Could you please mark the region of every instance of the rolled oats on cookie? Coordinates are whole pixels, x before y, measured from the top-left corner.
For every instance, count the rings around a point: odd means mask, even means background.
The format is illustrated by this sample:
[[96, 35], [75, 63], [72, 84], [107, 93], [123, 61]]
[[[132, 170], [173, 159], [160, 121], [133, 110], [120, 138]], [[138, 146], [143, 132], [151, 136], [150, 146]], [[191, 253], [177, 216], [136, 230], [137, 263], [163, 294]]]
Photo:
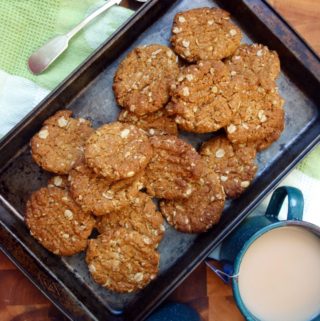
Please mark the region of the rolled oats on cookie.
[[252, 86], [260, 86], [271, 91], [274, 88], [275, 84], [274, 82], [280, 74], [280, 61], [277, 53], [268, 49], [268, 47], [260, 44], [251, 44], [253, 45], [243, 44], [236, 51], [233, 55], [226, 60], [226, 63], [233, 77], [242, 77], [244, 81], [248, 83]]
[[221, 9], [215, 8], [197, 8], [179, 13], [175, 16], [172, 29], [171, 43], [174, 51], [183, 58], [190, 62], [196, 62], [202, 60], [220, 60], [229, 56], [232, 55], [239, 46], [242, 38], [242, 33], [236, 25], [230, 21], [230, 17], [229, 13]]
[[160, 259], [159, 253], [154, 249], [154, 245], [149, 243], [145, 237], [137, 232], [128, 230], [123, 228], [119, 228], [100, 235], [95, 239], [89, 241], [86, 257], [88, 268], [93, 278], [98, 284], [111, 290], [122, 293], [128, 293], [142, 289], [155, 278], [158, 272], [159, 259]]
[[169, 101], [169, 90], [171, 82], [174, 80], [179, 70], [177, 57], [171, 49], [166, 46], [155, 44], [136, 48], [122, 61], [115, 75], [113, 87], [116, 99], [119, 105], [125, 109], [140, 116], [157, 111], [163, 107]]
[[82, 251], [87, 247], [87, 240], [90, 235], [95, 223], [94, 219], [90, 214], [83, 212], [79, 206], [74, 201], [68, 191], [55, 187], [43, 188], [33, 193], [27, 203], [25, 220], [31, 234], [40, 244], [53, 253], [57, 255], [68, 256], [73, 255]]
[[100, 233], [108, 232], [110, 230], [122, 227], [127, 229], [136, 231], [145, 236], [145, 241], [156, 246], [158, 245], [162, 238], [165, 230], [161, 213], [157, 211], [156, 206], [153, 202], [150, 196], [144, 193], [140, 192], [132, 200], [129, 206], [113, 212], [108, 215], [101, 216], [97, 221], [96, 226]]
[[162, 109], [152, 113], [141, 116], [135, 114], [127, 110], [123, 111], [119, 114], [118, 121], [126, 123], [132, 124], [144, 130], [148, 136], [167, 135], [177, 135], [178, 133], [177, 125], [172, 117], [169, 117], [168, 113], [166, 109]]
[[188, 198], [193, 192], [192, 183], [198, 179], [202, 173], [203, 165], [200, 161], [200, 157], [194, 148], [189, 144], [175, 136], [155, 136], [150, 138], [150, 142], [154, 149], [154, 153], [153, 157], [145, 170], [144, 181], [147, 191], [147, 193], [158, 198], [172, 199], [181, 198]]
[[242, 103], [238, 109], [234, 114], [230, 123], [225, 128], [228, 139], [233, 143], [237, 143], [254, 144], [258, 151], [266, 148], [267, 147], [279, 138], [284, 128], [285, 120], [285, 115], [283, 107], [284, 101], [280, 95], [279, 95], [276, 87], [270, 90], [267, 90], [261, 86], [259, 86], [251, 90], [246, 91]]
[[221, 184], [217, 175], [211, 169], [206, 169], [200, 179], [193, 184], [194, 192], [189, 198], [176, 200], [162, 200], [160, 203], [160, 208], [162, 213], [167, 220], [169, 224], [179, 231], [187, 233], [199, 233], [204, 232], [219, 222], [224, 206], [225, 195]]
[[204, 133], [216, 131], [230, 123], [234, 112], [236, 111], [242, 102], [242, 94], [243, 86], [240, 82], [233, 81], [228, 69], [223, 62], [211, 61], [203, 61], [195, 65], [191, 65], [182, 69], [171, 92], [172, 98], [167, 107], [168, 113], [174, 116], [176, 122], [182, 130], [198, 133]]
[[244, 190], [250, 186], [251, 182], [254, 178], [257, 170], [256, 157], [256, 147], [252, 144], [233, 144], [224, 136], [220, 135], [211, 139], [203, 144], [200, 151], [203, 160], [206, 162], [207, 166], [217, 174], [223, 187], [227, 197], [232, 198], [238, 197]]
[[138, 174], [146, 167], [150, 160], [153, 152], [148, 137], [142, 129], [130, 124], [124, 124], [119, 122], [115, 122], [104, 125], [96, 130], [87, 141], [85, 145], [85, 159], [88, 166], [93, 169], [95, 173], [105, 177], [111, 181], [115, 181], [121, 179], [130, 178]]
[[71, 118], [72, 112], [67, 110], [63, 110], [57, 112], [57, 113], [45, 121], [42, 128], [31, 140], [31, 150], [34, 161], [42, 168], [50, 172], [58, 174], [67, 174], [83, 157], [83, 147], [86, 140], [93, 132], [93, 130], [89, 121], [82, 118], [77, 119]]
[[113, 182], [102, 176], [98, 175], [85, 164], [80, 164], [70, 172], [69, 177], [70, 192], [74, 199], [81, 207], [84, 211], [93, 213], [94, 215], [99, 216], [108, 214], [114, 211], [118, 211], [125, 207], [129, 206], [131, 202], [135, 199], [139, 191], [142, 187], [140, 179], [142, 174], [138, 174], [132, 177]]

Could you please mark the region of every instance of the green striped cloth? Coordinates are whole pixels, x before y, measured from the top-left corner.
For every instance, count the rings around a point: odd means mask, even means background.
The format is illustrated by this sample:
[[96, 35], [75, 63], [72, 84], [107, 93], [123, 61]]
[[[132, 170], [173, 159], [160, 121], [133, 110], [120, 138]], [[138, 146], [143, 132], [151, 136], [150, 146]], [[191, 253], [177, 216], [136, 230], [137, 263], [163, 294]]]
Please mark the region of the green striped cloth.
[[55, 35], [62, 34], [69, 30], [83, 19], [86, 15], [104, 2], [95, 0], [6, 0], [0, 0], [0, 41], [1, 45], [0, 58], [0, 68], [10, 74], [20, 76], [30, 80], [43, 87], [49, 89], [53, 89], [83, 61], [89, 56], [96, 47], [106, 39], [131, 15], [132, 11], [119, 7], [113, 7], [89, 26], [74, 37], [68, 50], [64, 53], [55, 66], [42, 74], [38, 76], [33, 75], [28, 69], [26, 62], [31, 53]]
[[56, 63], [42, 74], [35, 77], [28, 69], [27, 61], [30, 54], [54, 36], [65, 33], [81, 21], [86, 16], [98, 7], [106, 2], [102, 0], [0, 0], [0, 41], [1, 45], [0, 54], [0, 139], [13, 127], [79, 65], [125, 21], [130, 17], [133, 11], [122, 7], [114, 6], [95, 20], [71, 40], [68, 50], [60, 57]]

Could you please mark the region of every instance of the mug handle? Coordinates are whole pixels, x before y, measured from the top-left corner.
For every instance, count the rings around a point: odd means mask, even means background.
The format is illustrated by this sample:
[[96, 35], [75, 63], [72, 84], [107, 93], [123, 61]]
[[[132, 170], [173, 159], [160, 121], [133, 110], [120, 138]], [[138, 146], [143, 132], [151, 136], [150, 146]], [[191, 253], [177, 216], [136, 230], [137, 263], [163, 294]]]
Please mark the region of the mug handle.
[[296, 220], [301, 221], [303, 216], [304, 200], [302, 192], [298, 189], [293, 187], [287, 186], [283, 186], [276, 189], [273, 193], [265, 214], [266, 217], [277, 218], [279, 214], [281, 207], [287, 195], [288, 197], [288, 209], [287, 220]]

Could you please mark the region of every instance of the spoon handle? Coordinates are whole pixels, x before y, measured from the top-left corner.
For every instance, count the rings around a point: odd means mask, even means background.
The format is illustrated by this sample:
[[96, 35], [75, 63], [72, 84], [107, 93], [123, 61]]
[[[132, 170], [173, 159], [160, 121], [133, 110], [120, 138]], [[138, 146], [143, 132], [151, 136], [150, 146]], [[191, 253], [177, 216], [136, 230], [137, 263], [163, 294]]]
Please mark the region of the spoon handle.
[[118, 5], [120, 4], [122, 0], [110, 0], [105, 4], [100, 7], [87, 17], [71, 30], [66, 34], [66, 36], [69, 40], [82, 29], [89, 23], [98, 16], [107, 10], [114, 5]]

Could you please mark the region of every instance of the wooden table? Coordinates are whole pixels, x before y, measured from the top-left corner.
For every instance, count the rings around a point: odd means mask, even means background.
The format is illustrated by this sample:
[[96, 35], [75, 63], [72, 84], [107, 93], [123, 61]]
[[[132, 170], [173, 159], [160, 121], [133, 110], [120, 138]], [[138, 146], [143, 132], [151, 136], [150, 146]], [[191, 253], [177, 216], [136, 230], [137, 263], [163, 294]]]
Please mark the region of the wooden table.
[[[61, 314], [24, 276], [1, 252], [0, 255], [0, 321], [62, 321], [66, 320]], [[231, 288], [225, 284], [219, 279], [202, 263], [179, 288], [171, 295], [170, 299], [188, 303], [198, 310], [204, 321], [237, 321], [244, 320], [240, 314], [233, 300]], [[320, 0], [270, 0], [270, 2], [296, 29], [309, 43], [320, 56]]]

